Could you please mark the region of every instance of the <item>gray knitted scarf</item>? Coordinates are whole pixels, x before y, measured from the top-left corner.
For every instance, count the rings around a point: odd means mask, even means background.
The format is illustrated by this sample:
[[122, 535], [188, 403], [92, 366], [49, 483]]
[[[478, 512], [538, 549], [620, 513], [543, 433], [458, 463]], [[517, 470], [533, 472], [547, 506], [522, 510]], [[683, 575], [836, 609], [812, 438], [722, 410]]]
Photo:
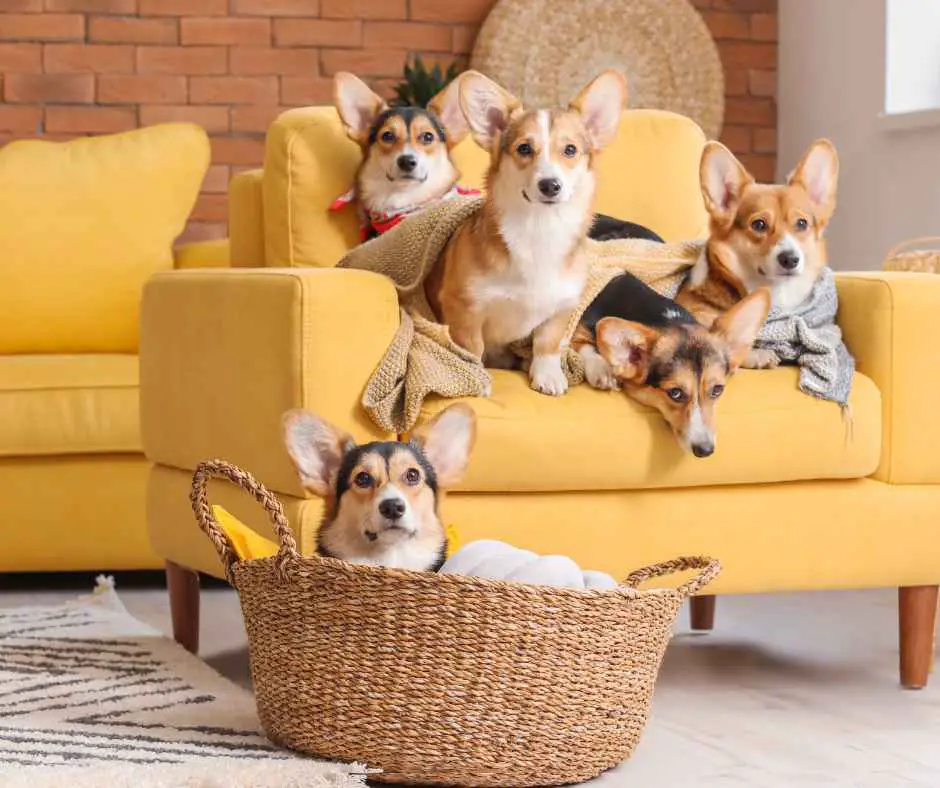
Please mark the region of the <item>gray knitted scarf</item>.
[[847, 406], [854, 370], [854, 360], [842, 340], [842, 333], [835, 321], [838, 304], [834, 273], [827, 267], [823, 271], [807, 299], [792, 310], [785, 312], [773, 306], [754, 346], [771, 350], [781, 361], [799, 364], [800, 369], [800, 389], [805, 393]]

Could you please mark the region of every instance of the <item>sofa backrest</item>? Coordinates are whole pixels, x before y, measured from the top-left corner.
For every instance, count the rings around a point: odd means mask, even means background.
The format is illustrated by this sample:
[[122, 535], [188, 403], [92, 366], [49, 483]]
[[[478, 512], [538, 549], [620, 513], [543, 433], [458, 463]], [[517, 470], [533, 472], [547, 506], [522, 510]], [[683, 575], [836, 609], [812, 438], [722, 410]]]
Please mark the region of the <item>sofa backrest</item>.
[[[358, 240], [358, 225], [354, 208], [331, 213], [329, 205], [352, 186], [361, 155], [358, 146], [348, 139], [332, 106], [289, 110], [274, 122], [268, 132], [262, 189], [266, 266], [333, 266]], [[699, 161], [706, 137], [694, 122], [684, 116], [657, 110], [625, 111], [617, 139], [598, 159], [599, 177], [597, 211], [643, 224], [671, 240], [703, 237], [707, 227], [699, 183]], [[453, 152], [465, 185], [481, 187], [488, 163], [488, 155], [468, 137]]]

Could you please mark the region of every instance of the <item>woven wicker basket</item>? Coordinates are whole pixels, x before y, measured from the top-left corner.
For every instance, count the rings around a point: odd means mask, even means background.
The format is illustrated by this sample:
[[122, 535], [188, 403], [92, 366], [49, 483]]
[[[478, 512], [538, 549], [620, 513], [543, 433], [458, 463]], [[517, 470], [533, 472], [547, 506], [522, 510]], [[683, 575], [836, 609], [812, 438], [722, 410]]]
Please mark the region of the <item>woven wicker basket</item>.
[[[681, 558], [632, 573], [616, 591], [580, 591], [489, 581], [478, 578], [358, 566], [334, 559], [301, 556], [278, 499], [248, 474], [220, 460], [201, 463], [193, 478], [192, 501], [197, 520], [216, 548], [229, 580], [238, 591], [248, 634], [253, 682], [261, 724], [273, 742], [327, 759], [363, 763], [383, 771], [375, 779], [426, 785], [509, 786], [555, 785], [585, 781], [626, 759], [635, 747], [647, 718], [656, 677], [680, 604], [717, 575], [720, 564], [707, 558]], [[281, 544], [276, 557], [241, 562], [213, 516], [205, 491], [210, 478], [228, 479], [249, 492], [267, 510]], [[636, 590], [641, 581], [689, 569], [703, 571], [678, 589]]]
[[[883, 271], [904, 271], [934, 273], [940, 273], [940, 237], [931, 236], [912, 239], [899, 244], [889, 251], [883, 263]], [[936, 248], [922, 248], [931, 245]]]

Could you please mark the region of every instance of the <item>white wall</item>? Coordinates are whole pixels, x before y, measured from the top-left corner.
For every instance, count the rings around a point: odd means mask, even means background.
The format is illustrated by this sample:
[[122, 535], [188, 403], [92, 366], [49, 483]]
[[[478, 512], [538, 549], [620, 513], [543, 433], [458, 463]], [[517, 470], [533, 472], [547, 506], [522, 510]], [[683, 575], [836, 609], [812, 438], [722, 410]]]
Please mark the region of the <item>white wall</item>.
[[[807, 145], [815, 138], [825, 136], [834, 142], [840, 154], [840, 180], [836, 213], [829, 231], [830, 264], [837, 269], [879, 269], [885, 254], [894, 243], [918, 235], [940, 235], [940, 123], [921, 129], [889, 130], [881, 118], [885, 105], [886, 0], [779, 0], [778, 177], [786, 177]], [[929, 23], [940, 24], [934, 17]]]
[[886, 111], [890, 113], [900, 113], [937, 108], [940, 104], [940, 0], [886, 0], [887, 26]]

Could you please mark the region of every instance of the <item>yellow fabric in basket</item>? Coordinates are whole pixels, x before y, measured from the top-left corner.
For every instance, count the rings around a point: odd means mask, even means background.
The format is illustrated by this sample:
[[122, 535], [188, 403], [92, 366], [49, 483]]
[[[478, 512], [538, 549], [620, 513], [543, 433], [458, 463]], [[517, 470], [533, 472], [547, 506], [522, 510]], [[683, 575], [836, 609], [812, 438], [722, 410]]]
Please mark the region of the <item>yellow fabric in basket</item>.
[[[212, 505], [213, 513], [220, 526], [232, 544], [239, 560], [247, 560], [270, 557], [276, 554], [278, 549], [276, 544], [242, 523], [221, 506]], [[445, 530], [448, 541], [447, 557], [449, 558], [459, 547], [459, 540], [456, 528], [452, 525], [446, 525]]]

